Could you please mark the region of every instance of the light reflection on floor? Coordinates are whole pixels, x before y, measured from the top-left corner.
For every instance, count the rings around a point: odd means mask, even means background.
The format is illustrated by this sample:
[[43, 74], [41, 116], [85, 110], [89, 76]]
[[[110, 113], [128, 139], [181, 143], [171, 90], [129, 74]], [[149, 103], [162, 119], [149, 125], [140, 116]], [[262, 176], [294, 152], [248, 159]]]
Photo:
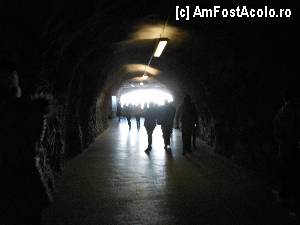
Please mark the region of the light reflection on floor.
[[142, 119], [140, 132], [136, 128], [136, 123], [132, 119], [132, 128], [130, 132], [125, 118], [119, 124], [116, 120], [111, 121], [109, 128], [98, 137], [85, 153], [70, 161], [66, 167], [60, 184], [59, 193], [54, 204], [44, 212], [44, 225], [119, 224], [123, 225], [132, 224], [209, 224], [221, 225], [228, 224], [271, 224], [278, 225], [285, 224], [285, 217], [279, 213], [281, 209], [271, 202], [272, 197], [253, 175], [222, 158], [211, 153], [211, 148], [198, 142], [198, 152], [194, 152], [185, 156], [181, 156], [181, 132], [174, 130], [171, 144], [172, 152], [167, 154], [164, 149], [161, 128], [157, 126], [153, 135], [153, 149], [149, 155], [144, 152], [147, 145], [147, 136]]
[[[172, 158], [175, 153], [174, 151], [169, 153], [164, 150], [164, 143], [162, 135], [161, 126], [157, 125], [153, 133], [152, 151], [148, 155], [145, 151], [148, 145], [147, 137], [147, 133], [144, 126], [144, 119], [141, 119], [141, 126], [139, 131], [137, 128], [135, 119], [131, 119], [132, 127], [130, 131], [126, 119], [122, 119], [118, 124], [118, 130], [117, 135], [119, 135], [118, 140], [118, 149], [115, 153], [115, 160], [121, 163], [121, 164], [119, 169], [135, 175], [131, 177], [132, 183], [142, 183], [146, 180], [151, 180], [152, 182], [148, 184], [148, 188], [139, 188], [138, 193], [145, 196], [153, 194], [154, 189], [159, 192], [164, 192], [166, 188], [166, 184], [165, 180], [167, 179], [168, 175], [167, 171], [169, 166], [172, 161]], [[176, 135], [172, 135], [171, 142], [171, 148], [175, 147]], [[125, 165], [120, 162], [126, 163]], [[142, 187], [139, 184], [138, 187]]]

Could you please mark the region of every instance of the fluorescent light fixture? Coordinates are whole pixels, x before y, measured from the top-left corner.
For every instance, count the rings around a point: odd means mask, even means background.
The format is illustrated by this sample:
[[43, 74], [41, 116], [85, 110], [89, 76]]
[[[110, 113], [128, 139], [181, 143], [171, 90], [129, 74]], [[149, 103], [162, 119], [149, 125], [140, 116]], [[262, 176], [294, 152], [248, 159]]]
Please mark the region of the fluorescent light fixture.
[[154, 57], [160, 57], [160, 56], [162, 53], [164, 49], [167, 44], [168, 40], [167, 38], [160, 38], [156, 49], [154, 53]]

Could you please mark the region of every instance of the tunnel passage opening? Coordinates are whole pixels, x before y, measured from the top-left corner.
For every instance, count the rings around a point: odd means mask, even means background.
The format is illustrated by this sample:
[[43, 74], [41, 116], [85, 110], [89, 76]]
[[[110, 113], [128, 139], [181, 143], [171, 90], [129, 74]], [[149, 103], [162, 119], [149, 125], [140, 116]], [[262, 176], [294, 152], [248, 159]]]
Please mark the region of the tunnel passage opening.
[[167, 91], [169, 90], [160, 89], [149, 88], [145, 89], [134, 89], [126, 93], [123, 93], [120, 97], [120, 99], [121, 107], [126, 106], [131, 104], [132, 105], [136, 106], [141, 105], [142, 108], [146, 105], [148, 105], [152, 102], [158, 105], [163, 105], [167, 100], [167, 102], [171, 102], [173, 101], [173, 97], [170, 92]]
[[136, 79], [131, 79], [120, 85], [118, 89], [114, 93], [111, 98], [112, 100], [112, 115], [115, 116], [117, 115], [117, 104], [120, 104], [121, 108], [123, 108], [130, 105], [135, 107], [138, 106], [142, 108], [149, 107], [149, 104], [153, 103], [156, 105], [162, 106], [167, 102], [173, 102], [175, 98], [171, 90], [163, 84], [158, 81], [153, 79], [150, 82], [147, 77], [143, 82], [137, 82]]

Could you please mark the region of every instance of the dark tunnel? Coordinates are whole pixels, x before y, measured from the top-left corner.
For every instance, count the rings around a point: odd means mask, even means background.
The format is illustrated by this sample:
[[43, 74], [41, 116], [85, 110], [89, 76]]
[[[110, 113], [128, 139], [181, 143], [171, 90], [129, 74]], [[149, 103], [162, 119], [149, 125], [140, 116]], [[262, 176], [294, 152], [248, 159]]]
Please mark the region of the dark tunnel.
[[[127, 1], [95, 1], [48, 0], [40, 1], [0, 0], [0, 27], [1, 147], [0, 154], [1, 182], [0, 225], [17, 224], [239, 224], [295, 224], [299, 223], [300, 189], [296, 184], [300, 176], [300, 166], [299, 90], [298, 86], [299, 66], [299, 24], [296, 3], [289, 1], [272, 1], [264, 2], [253, 0], [242, 3], [249, 8], [259, 8], [290, 9], [292, 15], [283, 17], [221, 17], [202, 18], [190, 15], [189, 20], [178, 17], [177, 5], [184, 10], [188, 7], [212, 8], [219, 4], [222, 8], [235, 9], [241, 2], [221, 3], [206, 1]], [[133, 218], [131, 213], [116, 219], [110, 205], [98, 207], [100, 212], [78, 213], [75, 220], [63, 219], [73, 205], [65, 202], [58, 214], [50, 210], [41, 217], [42, 211], [60, 204], [55, 197], [65, 190], [83, 192], [94, 189], [71, 188], [72, 184], [63, 183], [75, 174], [68, 170], [73, 162], [94, 152], [95, 144], [99, 144], [98, 154], [108, 155], [106, 148], [118, 148], [118, 138], [112, 135], [118, 125], [112, 105], [112, 95], [120, 100], [122, 90], [144, 89], [148, 87], [164, 88], [172, 94], [176, 109], [189, 94], [196, 107], [198, 126], [196, 133], [197, 139], [210, 153], [204, 156], [198, 147], [199, 157], [194, 153], [185, 157], [180, 154], [164, 162], [167, 170], [176, 170], [176, 163], [198, 164], [189, 176], [186, 168], [186, 179], [209, 179], [224, 168], [231, 176], [219, 178], [237, 187], [235, 191], [221, 185], [227, 194], [220, 196], [214, 191], [215, 202], [248, 202], [248, 206], [221, 210], [223, 206], [209, 206], [210, 210], [205, 210], [205, 204], [212, 204], [210, 200], [197, 198], [198, 186], [190, 184], [192, 193], [185, 196], [183, 191], [174, 192], [181, 201], [169, 200], [169, 210], [178, 203], [181, 208], [161, 213], [167, 217], [145, 212], [149, 216]], [[253, 201], [249, 202], [244, 195], [239, 195], [240, 187], [229, 168], [239, 171], [245, 171], [260, 182], [250, 183], [246, 188]], [[167, 45], [160, 57], [152, 57], [160, 38], [167, 38]], [[283, 116], [283, 125], [278, 128], [276, 120], [288, 105], [287, 96], [294, 102], [288, 114]], [[12, 83], [19, 83], [21, 97], [11, 98]], [[287, 182], [285, 189], [292, 189], [290, 196], [281, 196], [281, 184]], [[99, 138], [111, 138], [113, 145], [100, 144]], [[255, 208], [260, 202], [265, 202], [268, 213]], [[146, 210], [142, 204], [133, 206], [141, 213]], [[180, 130], [174, 130], [175, 134], [181, 144]], [[212, 172], [207, 165], [220, 166]], [[256, 193], [265, 190], [271, 197]], [[35, 182], [33, 172], [43, 182]], [[45, 190], [47, 197], [38, 193], [40, 189]], [[167, 188], [179, 188], [175, 182]], [[172, 151], [181, 151], [180, 147], [172, 147]], [[209, 156], [220, 160], [209, 162]], [[209, 187], [204, 187], [203, 193], [209, 192]], [[278, 139], [278, 135], [284, 136], [283, 141]], [[91, 167], [86, 160], [86, 169]], [[100, 179], [105, 172], [99, 172]], [[99, 166], [99, 171], [107, 168]], [[82, 204], [75, 200], [73, 204]], [[111, 194], [118, 201], [117, 195]], [[105, 204], [99, 200], [98, 205]], [[80, 173], [81, 169], [73, 169]]]

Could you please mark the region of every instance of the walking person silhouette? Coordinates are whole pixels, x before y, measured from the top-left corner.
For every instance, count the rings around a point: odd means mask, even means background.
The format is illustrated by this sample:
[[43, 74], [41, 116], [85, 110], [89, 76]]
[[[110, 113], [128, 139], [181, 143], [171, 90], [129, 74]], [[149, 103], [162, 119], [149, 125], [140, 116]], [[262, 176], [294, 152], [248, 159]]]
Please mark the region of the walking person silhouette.
[[146, 105], [144, 108], [145, 113], [144, 114], [145, 119], [144, 121], [144, 125], [147, 132], [148, 140], [148, 146], [145, 152], [147, 152], [151, 151], [152, 147], [152, 135], [154, 130], [156, 126], [156, 111], [153, 103], [150, 103], [148, 108]]
[[186, 95], [183, 102], [180, 106], [176, 115], [177, 127], [179, 127], [178, 125], [178, 121], [182, 122], [181, 123], [182, 136], [183, 148], [182, 155], [184, 155], [188, 152], [191, 152], [191, 139], [193, 135], [193, 132], [198, 123], [198, 120], [196, 108], [189, 95]]
[[170, 144], [170, 140], [173, 128], [173, 123], [175, 115], [176, 110], [172, 103], [170, 103], [166, 101], [164, 106], [161, 107], [159, 118], [163, 135], [164, 143], [164, 149], [168, 151], [172, 150], [171, 149]]

